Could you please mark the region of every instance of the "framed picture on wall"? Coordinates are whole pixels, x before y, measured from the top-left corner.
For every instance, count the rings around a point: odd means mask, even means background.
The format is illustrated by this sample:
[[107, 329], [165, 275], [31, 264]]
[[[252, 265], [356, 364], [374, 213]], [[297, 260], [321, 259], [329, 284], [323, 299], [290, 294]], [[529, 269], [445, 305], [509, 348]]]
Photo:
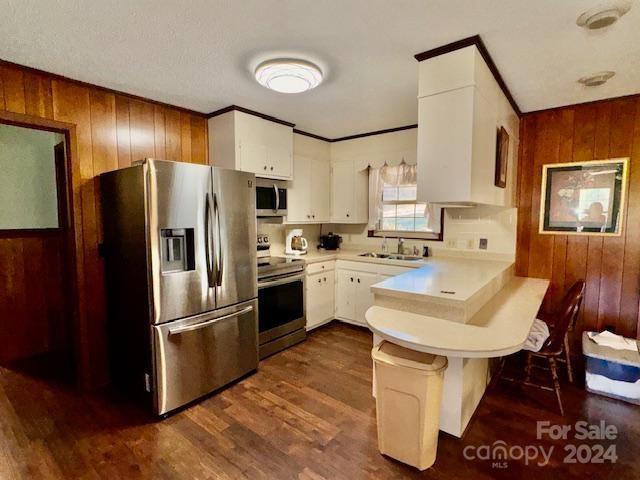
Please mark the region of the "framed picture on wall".
[[495, 181], [495, 186], [502, 188], [506, 188], [507, 178], [508, 159], [509, 141], [509, 137], [508, 133], [504, 127], [500, 127], [497, 132], [496, 143]]
[[612, 159], [573, 163], [549, 164], [543, 166], [539, 233], [545, 234], [565, 234], [616, 236], [621, 235], [624, 216], [624, 209], [628, 175], [628, 158]]

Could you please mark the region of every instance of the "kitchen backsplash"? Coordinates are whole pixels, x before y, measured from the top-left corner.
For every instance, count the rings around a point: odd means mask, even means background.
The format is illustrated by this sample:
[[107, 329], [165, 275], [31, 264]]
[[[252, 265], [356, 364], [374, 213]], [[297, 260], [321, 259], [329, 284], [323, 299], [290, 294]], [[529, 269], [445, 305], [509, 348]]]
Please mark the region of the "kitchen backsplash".
[[[430, 241], [406, 239], [404, 246], [412, 250], [415, 245], [421, 253], [423, 244], [435, 250], [458, 250], [474, 252], [482, 252], [480, 245], [481, 238], [487, 240], [486, 252], [515, 255], [517, 220], [517, 209], [485, 206], [468, 208], [445, 209], [444, 241]], [[270, 235], [273, 253], [281, 252], [284, 248], [286, 231], [293, 228], [302, 228], [304, 237], [308, 240], [310, 252], [316, 249], [322, 227], [322, 235], [331, 232], [342, 235], [344, 248], [380, 251], [383, 238], [368, 238], [366, 225], [327, 224], [319, 225], [294, 225], [259, 223], [257, 231]], [[390, 237], [387, 241], [390, 250], [397, 249], [397, 240]]]

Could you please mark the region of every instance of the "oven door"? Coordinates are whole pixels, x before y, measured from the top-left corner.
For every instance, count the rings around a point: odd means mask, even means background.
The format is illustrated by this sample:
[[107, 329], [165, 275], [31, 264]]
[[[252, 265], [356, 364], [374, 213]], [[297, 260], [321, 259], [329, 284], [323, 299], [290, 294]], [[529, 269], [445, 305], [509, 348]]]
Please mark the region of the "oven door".
[[296, 275], [286, 275], [258, 281], [259, 342], [261, 345], [305, 327], [304, 278], [304, 273]]
[[268, 183], [264, 180], [259, 180], [256, 186], [256, 215], [259, 217], [279, 217], [287, 215], [287, 188], [280, 183], [274, 182]]

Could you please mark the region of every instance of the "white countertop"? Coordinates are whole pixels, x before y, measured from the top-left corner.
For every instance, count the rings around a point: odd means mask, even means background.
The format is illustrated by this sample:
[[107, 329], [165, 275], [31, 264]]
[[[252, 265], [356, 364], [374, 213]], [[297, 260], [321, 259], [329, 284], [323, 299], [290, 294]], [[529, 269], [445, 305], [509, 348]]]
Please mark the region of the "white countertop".
[[[437, 255], [414, 261], [393, 260], [359, 256], [363, 253], [373, 251], [372, 249], [362, 246], [358, 247], [350, 246], [350, 247], [332, 251], [311, 249], [307, 254], [301, 255], [285, 255], [282, 249], [274, 249], [273, 256], [282, 256], [288, 258], [298, 258], [303, 260], [308, 264], [334, 260], [345, 260], [390, 265], [419, 268], [429, 264], [435, 260], [441, 260], [445, 261], [449, 259], [458, 260], [477, 260], [489, 262], [510, 263], [514, 263], [508, 254], [498, 254], [485, 252], [469, 251], [463, 251], [451, 249], [437, 251]], [[395, 252], [388, 252], [392, 254]]]
[[447, 257], [433, 257], [419, 268], [385, 280], [372, 286], [372, 291], [376, 294], [395, 297], [407, 300], [422, 300], [426, 297], [463, 302], [467, 301], [486, 285], [507, 270], [512, 267], [513, 262]]
[[366, 314], [367, 323], [372, 331], [387, 340], [413, 350], [454, 357], [479, 358], [500, 357], [520, 350], [526, 339], [549, 284], [548, 280], [519, 277], [514, 277], [511, 281], [486, 303], [467, 323], [463, 323], [377, 306], [370, 307]]

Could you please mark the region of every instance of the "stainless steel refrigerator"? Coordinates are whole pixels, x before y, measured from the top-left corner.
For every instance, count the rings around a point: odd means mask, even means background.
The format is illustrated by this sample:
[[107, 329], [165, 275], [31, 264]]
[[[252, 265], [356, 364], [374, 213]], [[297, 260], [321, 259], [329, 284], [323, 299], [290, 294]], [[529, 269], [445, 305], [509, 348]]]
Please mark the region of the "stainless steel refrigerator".
[[152, 405], [156, 414], [163, 415], [219, 388], [256, 369], [258, 362], [256, 227], [255, 204], [255, 175], [201, 165], [146, 159], [133, 166], [101, 175], [101, 185], [104, 238], [102, 249], [106, 265], [109, 313], [108, 321], [110, 362], [113, 382], [143, 397]]

